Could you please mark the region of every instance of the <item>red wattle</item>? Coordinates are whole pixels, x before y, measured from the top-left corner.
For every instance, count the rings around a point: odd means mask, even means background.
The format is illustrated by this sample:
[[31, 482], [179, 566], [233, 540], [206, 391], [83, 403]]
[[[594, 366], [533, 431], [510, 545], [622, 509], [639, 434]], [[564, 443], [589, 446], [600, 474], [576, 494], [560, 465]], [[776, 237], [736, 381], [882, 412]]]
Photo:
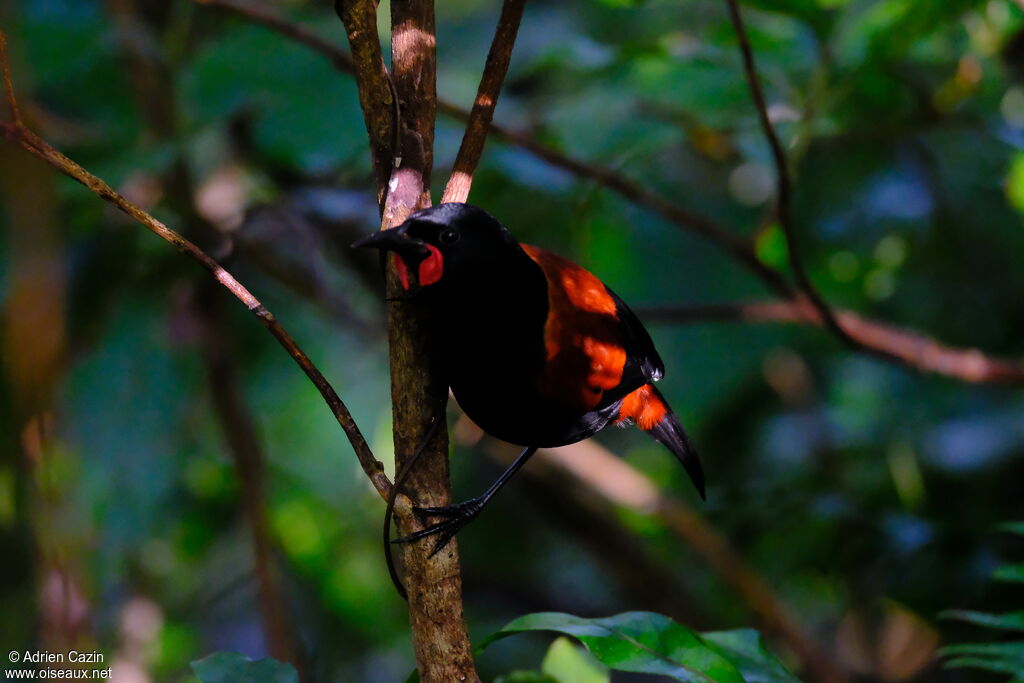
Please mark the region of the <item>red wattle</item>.
[[442, 255], [438, 249], [432, 245], [426, 244], [431, 254], [420, 263], [418, 273], [419, 284], [421, 287], [436, 283], [443, 276], [443, 259]]

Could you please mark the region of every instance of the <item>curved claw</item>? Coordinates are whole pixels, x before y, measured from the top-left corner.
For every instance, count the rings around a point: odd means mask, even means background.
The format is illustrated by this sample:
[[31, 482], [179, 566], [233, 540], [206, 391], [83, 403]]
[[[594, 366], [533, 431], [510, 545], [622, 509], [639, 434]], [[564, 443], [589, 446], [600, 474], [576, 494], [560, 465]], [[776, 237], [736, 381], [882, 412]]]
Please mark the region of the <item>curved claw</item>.
[[454, 526], [461, 527], [465, 522], [458, 524], [463, 520], [455, 519], [450, 519], [430, 526], [402, 537], [391, 540], [391, 544], [398, 544], [411, 542], [429, 536], [440, 533]]
[[467, 524], [475, 518], [481, 509], [478, 499], [472, 499], [461, 503], [440, 507], [413, 507], [415, 514], [426, 516], [439, 516], [448, 518], [442, 521], [415, 532], [391, 541], [396, 544], [410, 542], [433, 535], [437, 536], [430, 558], [438, 552]]

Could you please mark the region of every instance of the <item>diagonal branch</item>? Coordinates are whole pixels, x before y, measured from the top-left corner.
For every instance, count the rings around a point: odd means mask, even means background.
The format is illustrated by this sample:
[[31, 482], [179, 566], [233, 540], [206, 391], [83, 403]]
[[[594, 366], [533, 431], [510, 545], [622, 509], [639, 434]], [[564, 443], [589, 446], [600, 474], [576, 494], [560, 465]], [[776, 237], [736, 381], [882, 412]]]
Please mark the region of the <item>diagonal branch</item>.
[[392, 486], [383, 471], [383, 466], [374, 456], [346, 406], [326, 379], [271, 312], [226, 270], [194, 244], [150, 215], [115, 191], [106, 183], [54, 148], [25, 126], [21, 119], [10, 74], [5, 35], [0, 31], [0, 64], [3, 70], [7, 100], [12, 110], [13, 122], [0, 121], [0, 133], [9, 141], [20, 146], [58, 171], [79, 182], [96, 195], [110, 203], [207, 269], [214, 277], [250, 310], [287, 351], [318, 389], [347, 436], [366, 475], [381, 496], [386, 500]]
[[[951, 347], [912, 331], [866, 319], [850, 311], [837, 308], [836, 315], [843, 327], [867, 349], [898, 360], [904, 365], [922, 371], [946, 376], [972, 383], [991, 383], [1018, 386], [1024, 385], [1024, 366], [1012, 360], [991, 357], [977, 349]], [[819, 311], [805, 300], [800, 302], [778, 300], [681, 307], [650, 308], [639, 312], [650, 322], [690, 323], [696, 321], [709, 321], [751, 323], [798, 323], [819, 326], [824, 325]]]
[[442, 197], [442, 202], [465, 202], [469, 195], [474, 171], [481, 157], [505, 76], [507, 72], [524, 9], [525, 0], [505, 0], [479, 85], [477, 95], [468, 119], [462, 142], [453, 166], [452, 172]]
[[354, 59], [347, 53], [337, 47], [333, 42], [298, 24], [291, 22], [273, 11], [270, 7], [245, 0], [192, 0], [198, 4], [221, 8], [236, 13], [253, 23], [261, 25], [313, 50], [330, 60], [337, 70], [355, 74]]
[[737, 0], [726, 0], [731, 20], [740, 46], [745, 74], [761, 127], [770, 146], [777, 175], [776, 215], [786, 239], [789, 264], [801, 291], [818, 311], [826, 327], [852, 349], [867, 351], [879, 355], [877, 350], [866, 347], [848, 334], [819, 293], [808, 275], [799, 254], [797, 236], [793, 225], [791, 205], [792, 191], [792, 180], [787, 159], [781, 143], [769, 117], [766, 100], [758, 75], [752, 48], [740, 12]]

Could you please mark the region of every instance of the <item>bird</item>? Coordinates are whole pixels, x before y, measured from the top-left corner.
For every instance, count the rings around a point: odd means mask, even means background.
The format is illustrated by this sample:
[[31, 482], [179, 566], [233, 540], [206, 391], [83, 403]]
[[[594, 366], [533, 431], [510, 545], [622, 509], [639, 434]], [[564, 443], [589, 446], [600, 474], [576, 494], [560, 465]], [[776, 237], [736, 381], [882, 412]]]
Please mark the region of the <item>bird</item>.
[[483, 495], [445, 507], [413, 507], [420, 518], [442, 520], [394, 541], [401, 544], [436, 535], [432, 555], [440, 550], [472, 520], [539, 448], [553, 448], [578, 442], [611, 425], [635, 425], [666, 447], [681, 463], [703, 500], [706, 495], [701, 461], [682, 424], [654, 383], [664, 376], [664, 365], [646, 328], [625, 302], [588, 270], [547, 250], [518, 242], [504, 225], [483, 209], [466, 203], [442, 203], [412, 214], [401, 225], [374, 233], [352, 245], [391, 253], [400, 284], [406, 295], [429, 309], [436, 326], [430, 332], [444, 378], [463, 412], [489, 435], [525, 448]]

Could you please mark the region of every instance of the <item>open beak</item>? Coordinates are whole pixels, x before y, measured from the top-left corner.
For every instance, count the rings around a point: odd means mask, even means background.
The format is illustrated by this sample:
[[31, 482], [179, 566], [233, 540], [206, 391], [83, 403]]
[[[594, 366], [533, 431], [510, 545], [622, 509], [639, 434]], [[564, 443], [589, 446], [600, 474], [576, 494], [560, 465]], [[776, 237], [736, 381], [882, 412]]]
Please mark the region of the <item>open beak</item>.
[[395, 228], [379, 231], [361, 239], [352, 244], [352, 248], [372, 248], [396, 252], [408, 265], [413, 267], [432, 254], [423, 241], [408, 236], [403, 226]]

